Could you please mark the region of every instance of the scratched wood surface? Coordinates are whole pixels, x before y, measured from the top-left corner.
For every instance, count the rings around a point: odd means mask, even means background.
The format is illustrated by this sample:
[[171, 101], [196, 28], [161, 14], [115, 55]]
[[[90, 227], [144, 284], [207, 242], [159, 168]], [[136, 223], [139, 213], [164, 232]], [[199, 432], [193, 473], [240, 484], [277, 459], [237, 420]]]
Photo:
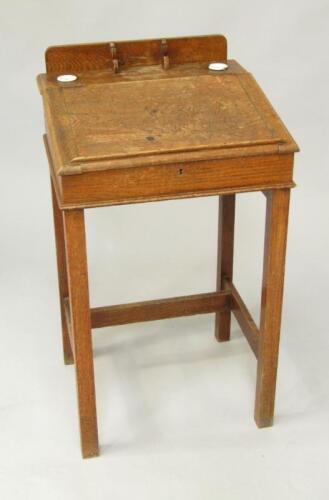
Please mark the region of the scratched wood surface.
[[[44, 104], [47, 147], [52, 176], [60, 208], [75, 208], [225, 193], [279, 187], [292, 187], [292, 156], [299, 148], [251, 74], [234, 60], [227, 60], [226, 39], [221, 36], [205, 36], [165, 40], [169, 61], [167, 69], [161, 60], [161, 40], [115, 42], [118, 69], [117, 73], [109, 62], [112, 56], [110, 43], [49, 48], [46, 53], [47, 74], [37, 76]], [[228, 69], [220, 73], [209, 70], [208, 63], [216, 57], [227, 61]], [[66, 84], [57, 82], [58, 73], [74, 70], [78, 77], [76, 81]]]
[[[114, 73], [111, 62], [111, 43], [52, 47], [46, 51], [47, 74], [39, 75], [38, 84], [44, 100], [47, 134], [56, 174], [69, 175], [90, 171], [170, 163], [174, 161], [189, 161], [220, 158], [246, 155], [296, 152], [298, 147], [250, 73], [233, 60], [227, 60], [226, 38], [220, 35], [189, 37], [165, 40], [169, 61], [168, 69], [164, 69], [161, 58], [161, 40], [151, 40], [115, 42], [118, 72]], [[224, 60], [228, 63], [228, 70], [220, 73], [208, 70], [209, 61]], [[57, 82], [58, 73], [74, 71], [79, 78], [74, 82], [65, 84]]]
[[[149, 40], [53, 47], [46, 51], [47, 74], [38, 76], [38, 84], [43, 98], [46, 130], [45, 140], [53, 186], [54, 212], [59, 271], [65, 360], [70, 362], [75, 361], [82, 451], [84, 457], [95, 456], [99, 453], [91, 333], [91, 328], [217, 311], [216, 338], [221, 341], [230, 339], [230, 312], [234, 314], [258, 361], [255, 412], [256, 424], [261, 427], [272, 425], [278, 355], [290, 189], [293, 185], [293, 159], [298, 147], [253, 77], [235, 61], [227, 60], [226, 38], [221, 36], [209, 36], [162, 40]], [[83, 208], [209, 195], [227, 195], [220, 198], [217, 292], [204, 294], [90, 309], [84, 215]], [[267, 197], [266, 229], [260, 329], [256, 324], [232, 282], [235, 193], [262, 190]], [[220, 74], [209, 71], [208, 64], [212, 60], [228, 61], [228, 69]], [[57, 82], [57, 74], [75, 72], [79, 79], [66, 85]]]
[[96, 162], [98, 160], [112, 160], [122, 158], [182, 152], [186, 151], [259, 144], [279, 143], [282, 139], [278, 131], [268, 126], [245, 92], [238, 78], [232, 75], [221, 76], [206, 75], [199, 77], [129, 82], [123, 84], [79, 86], [75, 88], [62, 88], [54, 92], [52, 104], [57, 112], [58, 126], [58, 134], [63, 138], [62, 147], [69, 153], [72, 163]]

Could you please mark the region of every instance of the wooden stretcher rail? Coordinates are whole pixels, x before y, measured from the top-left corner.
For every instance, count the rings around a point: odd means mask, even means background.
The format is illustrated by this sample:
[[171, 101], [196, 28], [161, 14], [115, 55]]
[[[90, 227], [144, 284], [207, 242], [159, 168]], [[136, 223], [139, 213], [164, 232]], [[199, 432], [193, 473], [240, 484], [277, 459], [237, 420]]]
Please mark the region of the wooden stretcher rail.
[[[133, 323], [165, 319], [177, 317], [211, 313], [227, 310], [231, 309], [241, 328], [241, 329], [256, 357], [258, 356], [259, 330], [241, 297], [233, 284], [226, 279], [226, 288], [224, 291], [178, 297], [124, 304], [94, 308], [90, 308], [92, 328], [100, 328], [110, 326], [115, 326]], [[74, 345], [69, 302], [68, 298], [64, 298], [64, 304], [65, 316], [69, 338], [73, 354], [74, 356]]]
[[99, 328], [109, 326], [164, 319], [169, 318], [217, 312], [223, 310], [229, 310], [231, 307], [231, 293], [228, 291], [210, 293], [170, 298], [112, 306], [93, 308], [91, 310], [91, 320], [92, 328]]
[[259, 330], [252, 317], [249, 311], [233, 283], [226, 279], [225, 283], [226, 289], [231, 293], [232, 303], [232, 311], [235, 317], [238, 322], [240, 327], [257, 359], [258, 356]]

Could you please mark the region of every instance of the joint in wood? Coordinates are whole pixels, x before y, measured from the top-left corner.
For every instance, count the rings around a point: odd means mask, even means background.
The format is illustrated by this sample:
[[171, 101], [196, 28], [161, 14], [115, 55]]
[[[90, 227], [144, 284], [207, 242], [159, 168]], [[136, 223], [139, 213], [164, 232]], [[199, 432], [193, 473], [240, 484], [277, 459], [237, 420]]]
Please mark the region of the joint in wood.
[[119, 62], [117, 56], [117, 50], [114, 42], [110, 42], [110, 48], [111, 52], [113, 69], [114, 73], [118, 73], [119, 71]]
[[225, 279], [225, 290], [230, 292], [231, 308], [234, 315], [242, 331], [255, 355], [258, 359], [259, 336], [260, 334], [259, 330], [248, 309], [234, 285], [229, 279]]
[[168, 44], [166, 39], [162, 39], [161, 42], [161, 50], [162, 64], [164, 69], [167, 70], [169, 67], [169, 59], [168, 48]]
[[164, 299], [103, 307], [95, 308], [91, 308], [91, 318], [92, 328], [97, 328], [109, 326], [164, 319], [177, 317], [211, 313], [223, 310], [230, 310], [230, 305], [231, 291], [216, 292]]

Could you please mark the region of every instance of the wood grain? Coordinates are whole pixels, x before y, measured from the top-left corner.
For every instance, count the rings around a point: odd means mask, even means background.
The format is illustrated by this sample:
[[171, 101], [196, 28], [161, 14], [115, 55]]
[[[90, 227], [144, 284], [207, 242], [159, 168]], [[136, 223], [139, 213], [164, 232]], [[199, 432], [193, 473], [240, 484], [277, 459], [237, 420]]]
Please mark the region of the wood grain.
[[255, 421], [259, 427], [272, 426], [273, 420], [278, 357], [284, 280], [285, 259], [289, 206], [290, 189], [268, 191], [267, 198], [265, 239], [262, 292], [259, 345], [255, 410]]
[[211, 313], [221, 309], [225, 310], [230, 308], [230, 292], [224, 292], [218, 293], [214, 292], [212, 293], [170, 298], [126, 304], [95, 308], [91, 308], [91, 321], [93, 329], [107, 326], [120, 325], [131, 323], [164, 319], [183, 316]]
[[[47, 73], [56, 73], [79, 72], [112, 68], [114, 64], [109, 41], [104, 43], [85, 44], [49, 47], [45, 55]], [[167, 38], [168, 53], [170, 64], [180, 64], [188, 62], [195, 62], [227, 59], [227, 45], [226, 38], [222, 35], [211, 35], [207, 36], [172, 38]], [[120, 69], [137, 66], [160, 65], [162, 60], [161, 45], [162, 39], [152, 39], [148, 40], [122, 41], [114, 42]]]
[[[181, 164], [167, 165], [167, 172], [164, 172], [163, 166], [125, 171], [121, 169], [107, 172], [96, 172], [79, 176], [57, 176], [54, 167], [53, 159], [51, 155], [47, 135], [43, 136], [53, 183], [61, 209], [89, 208], [101, 206], [185, 198], [226, 194], [286, 187], [292, 188], [296, 185], [292, 182], [293, 166], [293, 155], [282, 155], [244, 158], [239, 161], [234, 159], [218, 161], [193, 163], [194, 169], [190, 170], [189, 164], [184, 163], [184, 169]], [[186, 182], [192, 179], [179, 178], [180, 183], [175, 182], [178, 175], [183, 177], [186, 167], [198, 185], [193, 188], [193, 183], [188, 186]], [[167, 186], [165, 193], [159, 193], [156, 186], [166, 184], [175, 186], [171, 193]], [[147, 181], [152, 186], [153, 178], [155, 183], [153, 193], [144, 191], [143, 187]], [[205, 167], [205, 171], [199, 171], [201, 166]], [[210, 172], [209, 177], [206, 166]], [[128, 184], [127, 179], [132, 179]], [[127, 188], [134, 191], [128, 192]], [[71, 200], [73, 194], [74, 201]], [[217, 184], [217, 176], [219, 180]]]
[[248, 309], [241, 297], [238, 291], [232, 282], [226, 279], [225, 285], [227, 290], [231, 291], [232, 297], [232, 311], [236, 319], [252, 350], [257, 358], [258, 356], [259, 335], [259, 330]]
[[74, 357], [74, 340], [72, 328], [72, 324], [69, 299], [67, 296], [64, 300], [64, 310], [65, 314], [66, 326], [70, 343], [73, 355]]
[[[108, 43], [50, 48], [46, 54], [48, 74], [38, 76], [38, 82], [44, 103], [48, 147], [53, 179], [61, 208], [80, 208], [257, 190], [292, 186], [293, 153], [299, 150], [297, 145], [250, 73], [235, 61], [228, 59], [228, 69], [221, 73], [209, 71], [207, 61], [221, 58], [220, 46], [226, 50], [226, 39], [220, 36], [178, 38], [177, 39], [119, 42], [114, 44], [120, 68], [119, 74], [108, 69], [113, 50]], [[66, 85], [56, 81], [56, 70], [81, 69], [77, 81]], [[164, 71], [161, 60], [164, 46], [170, 60], [169, 67]]]
[[68, 282], [66, 265], [65, 246], [64, 228], [62, 211], [59, 209], [56, 194], [52, 179], [51, 182], [51, 186], [53, 209], [53, 213], [55, 236], [56, 250], [59, 293], [61, 317], [63, 350], [65, 364], [72, 364], [74, 361], [65, 314], [64, 301], [68, 294]]
[[[290, 188], [294, 186], [293, 177], [294, 154], [299, 148], [252, 75], [234, 60], [227, 60], [226, 38], [220, 35], [204, 37], [126, 41], [52, 47], [45, 52], [47, 73], [38, 76], [38, 85], [43, 99], [46, 133], [44, 138], [51, 174], [63, 338], [64, 358], [67, 363], [75, 361], [82, 453], [85, 458], [99, 454], [91, 328], [205, 313], [216, 312], [216, 338], [222, 341], [230, 338], [231, 310], [235, 316], [258, 361], [255, 412], [255, 419], [258, 427], [271, 426], [273, 419], [282, 301]], [[221, 195], [219, 205], [217, 292], [212, 293], [103, 307], [90, 308], [84, 218], [84, 208], [204, 196]], [[260, 328], [258, 329], [246, 306], [232, 282], [233, 262], [235, 194], [249, 191], [263, 191], [267, 198], [266, 227]], [[209, 61], [227, 61], [228, 69], [220, 74], [208, 70]], [[59, 73], [75, 73], [78, 80], [68, 84], [57, 82]]]
[[[56, 133], [61, 139], [60, 146], [73, 170], [76, 165], [84, 171], [98, 169], [97, 163], [113, 163], [129, 159], [133, 166], [137, 157], [142, 157], [144, 162], [149, 163], [149, 158], [194, 151], [213, 150], [269, 145], [277, 145], [283, 141], [279, 128], [271, 128], [263, 119], [262, 115], [246, 93], [236, 74], [229, 74], [215, 76], [206, 71], [198, 77], [144, 79], [113, 83], [106, 82], [102, 84], [76, 84], [75, 86], [51, 88], [48, 94], [50, 98], [50, 112], [56, 121]], [[66, 174], [64, 166], [62, 174]]]
[[110, 205], [178, 198], [183, 197], [217, 194], [229, 189], [234, 192], [292, 185], [293, 155], [269, 155], [271, 156], [241, 158], [216, 161], [189, 162], [166, 165], [108, 170], [61, 177], [60, 185], [62, 208], [94, 206], [105, 204]]
[[182, 65], [175, 69], [160, 73], [157, 67], [152, 67], [147, 74], [135, 71], [124, 79], [111, 75], [98, 81], [98, 74], [88, 78], [88, 72], [72, 84], [64, 86], [46, 76], [38, 78], [44, 102], [48, 139], [56, 175], [73, 175], [85, 172], [153, 165], [163, 165], [180, 162], [230, 158], [296, 152], [297, 146], [250, 75], [240, 66], [235, 65], [225, 74], [218, 76], [203, 66], [193, 65], [187, 69]]
[[[216, 287], [217, 291], [225, 290], [226, 285], [226, 279], [232, 281], [233, 277], [234, 235], [235, 209], [235, 195], [219, 196], [218, 234], [217, 279], [217, 283]], [[219, 341], [228, 341], [230, 338], [231, 314], [230, 310], [216, 313], [215, 324], [215, 338]]]
[[88, 281], [84, 220], [84, 214], [82, 210], [64, 212], [67, 263], [69, 287], [69, 296], [74, 347], [77, 389], [79, 413], [82, 455], [86, 458], [95, 456], [99, 454], [95, 394], [90, 312], [89, 302]]

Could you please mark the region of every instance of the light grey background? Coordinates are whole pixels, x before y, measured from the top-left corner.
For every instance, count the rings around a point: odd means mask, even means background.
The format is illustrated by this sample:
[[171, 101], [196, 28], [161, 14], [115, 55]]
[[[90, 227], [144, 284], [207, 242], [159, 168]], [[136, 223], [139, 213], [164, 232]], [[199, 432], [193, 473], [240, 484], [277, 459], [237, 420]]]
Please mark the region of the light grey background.
[[[328, 1], [275, 1], [146, 0], [134, 1], [30, 1], [0, 0], [1, 109], [1, 160], [0, 399], [0, 497], [5, 500], [147, 499], [327, 499], [329, 495], [328, 474], [329, 443], [328, 226]], [[253, 421], [256, 364], [251, 351], [234, 323], [232, 342], [218, 345], [213, 338], [214, 317], [209, 315], [100, 330], [94, 333], [95, 366], [101, 457], [85, 462], [80, 457], [73, 367], [63, 366], [55, 257], [47, 162], [41, 138], [43, 131], [42, 105], [35, 81], [36, 74], [44, 71], [43, 54], [47, 46], [56, 44], [212, 33], [223, 33], [228, 37], [229, 54], [253, 73], [303, 150], [296, 158], [295, 177], [298, 186], [292, 194], [285, 294], [275, 427], [258, 431]], [[87, 227], [91, 301], [93, 306], [214, 290], [215, 281], [217, 198], [88, 210]], [[261, 194], [238, 195], [235, 258], [235, 280], [252, 312], [258, 316], [265, 202]]]

